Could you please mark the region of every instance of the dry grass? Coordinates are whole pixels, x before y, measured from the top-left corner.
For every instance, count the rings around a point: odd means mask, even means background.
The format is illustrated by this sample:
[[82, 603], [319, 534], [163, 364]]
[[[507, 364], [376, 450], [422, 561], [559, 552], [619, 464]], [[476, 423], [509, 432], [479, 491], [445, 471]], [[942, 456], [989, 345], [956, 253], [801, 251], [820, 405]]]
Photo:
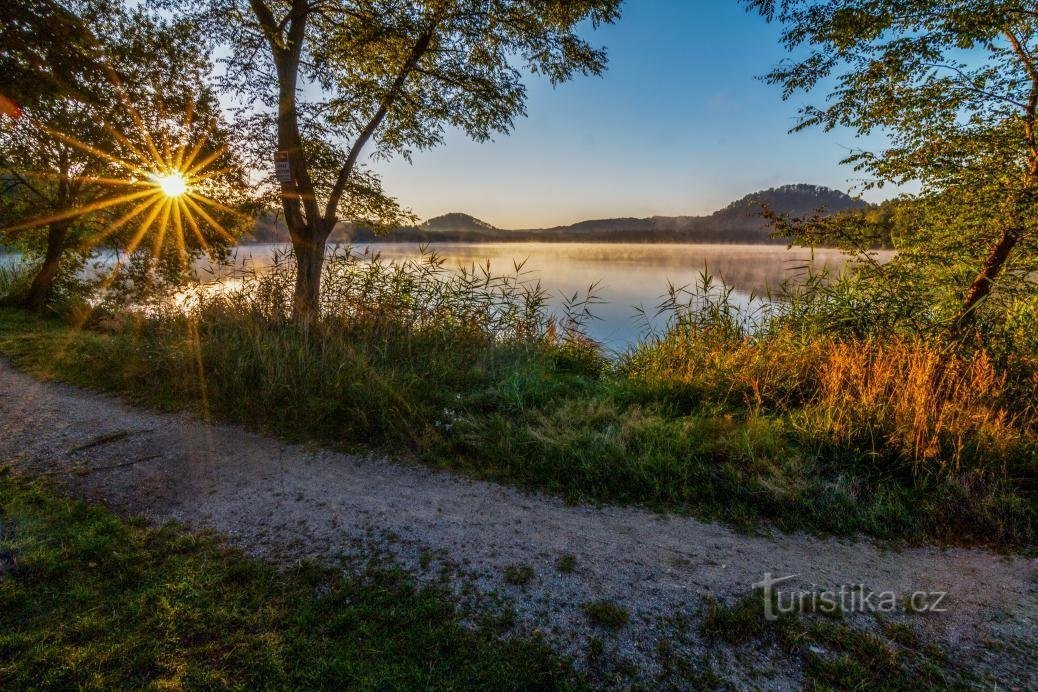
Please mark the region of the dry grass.
[[[776, 411], [791, 414], [795, 428], [806, 438], [825, 445], [848, 447], [911, 463], [913, 473], [958, 473], [965, 470], [1002, 475], [1007, 458], [1019, 457], [1035, 424], [1035, 408], [1018, 399], [1020, 387], [1010, 387], [1006, 370], [999, 369], [986, 351], [978, 350], [963, 356], [939, 342], [916, 338], [860, 339], [819, 336], [805, 339], [785, 330], [762, 337], [718, 335], [705, 328], [675, 330], [663, 339], [630, 355], [623, 366], [631, 377], [648, 386], [669, 393], [674, 399], [710, 405], [739, 406], [755, 413]], [[1038, 384], [1037, 373], [1028, 374]]]
[[1022, 421], [1010, 413], [1006, 399], [1006, 374], [998, 371], [985, 351], [978, 351], [965, 358], [925, 341], [896, 339], [884, 343], [873, 340], [829, 343], [826, 356], [816, 371], [818, 386], [813, 399], [800, 416], [810, 432], [833, 443], [860, 446], [871, 444], [878, 454], [883, 449], [913, 462], [919, 471], [933, 471], [934, 465], [958, 474], [966, 464], [978, 467], [971, 470], [1004, 472], [1004, 468], [983, 468], [987, 461], [1003, 463], [1022, 444]]

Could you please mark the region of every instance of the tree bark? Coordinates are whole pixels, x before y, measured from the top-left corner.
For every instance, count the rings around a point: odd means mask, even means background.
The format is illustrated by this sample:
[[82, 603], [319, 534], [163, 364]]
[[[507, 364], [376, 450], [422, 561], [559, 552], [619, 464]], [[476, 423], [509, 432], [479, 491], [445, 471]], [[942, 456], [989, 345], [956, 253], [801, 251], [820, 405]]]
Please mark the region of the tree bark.
[[954, 324], [955, 329], [959, 331], [970, 328], [975, 322], [976, 310], [980, 303], [989, 296], [996, 280], [1004, 267], [1013, 249], [1020, 240], [1021, 232], [1019, 228], [1006, 228], [999, 239], [990, 251], [982, 266], [981, 270], [970, 285], [965, 294], [962, 306]]
[[249, 0], [270, 45], [278, 80], [277, 147], [287, 155], [293, 180], [282, 184], [281, 201], [292, 242], [297, 271], [292, 313], [294, 320], [306, 324], [319, 317], [319, 303], [321, 276], [325, 252], [325, 242], [330, 231], [325, 232], [302, 145], [296, 105], [299, 63], [309, 8], [307, 0], [293, 0], [285, 25], [276, 21], [270, 7], [262, 0]]
[[[965, 293], [962, 306], [952, 326], [952, 332], [960, 334], [975, 325], [977, 308], [991, 293], [995, 282], [1003, 270], [1013, 250], [1024, 234], [1024, 228], [1017, 222], [1011, 221], [1002, 231], [1000, 238], [991, 248], [979, 272]], [[1029, 152], [1027, 168], [1020, 199], [1015, 200], [1018, 206], [1022, 200], [1032, 201], [1038, 185], [1038, 136], [1035, 125], [1038, 114], [1038, 68], [1029, 52], [1013, 31], [1007, 28], [1004, 33], [1025, 70], [1030, 75], [1031, 87], [1027, 103], [1023, 107], [1024, 142]]]
[[67, 220], [50, 224], [48, 231], [47, 247], [43, 263], [33, 280], [23, 302], [25, 308], [37, 312], [41, 312], [50, 304], [53, 294], [54, 281], [60, 270], [60, 262], [64, 249], [70, 224]]
[[332, 189], [324, 214], [320, 212], [302, 144], [296, 104], [299, 66], [307, 19], [313, 8], [308, 0], [292, 0], [288, 16], [280, 23], [265, 0], [248, 0], [271, 49], [278, 82], [277, 146], [287, 155], [293, 180], [282, 185], [281, 199], [296, 258], [297, 272], [292, 318], [302, 323], [308, 323], [319, 317], [319, 301], [326, 242], [337, 221], [338, 207], [361, 151], [383, 121], [392, 105], [399, 96], [408, 77], [431, 44], [436, 20], [419, 36], [408, 58], [383, 98], [376, 112], [355, 141]]
[[321, 276], [325, 257], [325, 239], [316, 237], [320, 233], [313, 233], [311, 229], [304, 229], [305, 238], [293, 236], [293, 248], [296, 260], [297, 271], [293, 305], [293, 319], [302, 324], [312, 324], [320, 315]]

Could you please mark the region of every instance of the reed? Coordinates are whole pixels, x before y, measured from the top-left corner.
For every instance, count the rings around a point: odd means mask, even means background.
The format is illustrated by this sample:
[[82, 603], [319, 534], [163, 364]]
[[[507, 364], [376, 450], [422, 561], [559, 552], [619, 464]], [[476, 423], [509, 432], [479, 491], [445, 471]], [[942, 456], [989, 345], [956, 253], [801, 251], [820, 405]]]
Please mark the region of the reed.
[[82, 332], [10, 311], [0, 313], [0, 351], [38, 374], [121, 393], [150, 406], [191, 409], [203, 417], [236, 422], [290, 439], [351, 450], [374, 449], [488, 478], [549, 490], [575, 500], [635, 503], [750, 527], [764, 521], [783, 529], [1004, 545], [1033, 544], [1036, 537], [1038, 458], [1034, 355], [1015, 343], [1002, 351], [955, 348], [928, 334], [870, 333], [858, 322], [850, 329], [802, 318], [809, 296], [737, 304], [730, 291], [704, 275], [699, 286], [672, 289], [661, 303], [670, 325], [617, 358], [607, 358], [583, 332], [596, 300], [593, 287], [553, 315], [545, 290], [518, 265], [502, 276], [482, 265], [454, 271], [432, 253], [399, 263], [342, 252], [328, 261], [321, 318], [304, 328], [291, 320], [292, 269], [282, 255], [269, 270], [218, 270], [220, 289], [203, 284], [171, 301], [165, 296], [134, 312], [100, 306], [93, 329]]

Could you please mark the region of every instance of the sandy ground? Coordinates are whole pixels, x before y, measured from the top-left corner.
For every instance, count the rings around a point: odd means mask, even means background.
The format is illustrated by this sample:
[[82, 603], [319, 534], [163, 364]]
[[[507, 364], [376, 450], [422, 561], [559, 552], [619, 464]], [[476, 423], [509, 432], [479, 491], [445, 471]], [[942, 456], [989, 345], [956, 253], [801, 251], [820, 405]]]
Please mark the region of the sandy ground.
[[[580, 657], [591, 637], [605, 638], [610, 654], [651, 675], [659, 638], [673, 638], [672, 618], [696, 618], [709, 598], [734, 599], [751, 592], [764, 573], [798, 576], [784, 585], [866, 585], [869, 589], [906, 595], [914, 591], [945, 592], [947, 612], [913, 616], [924, 631], [972, 667], [1008, 686], [1038, 687], [1038, 564], [1033, 559], [970, 549], [928, 547], [894, 550], [866, 541], [823, 539], [800, 534], [746, 535], [718, 525], [631, 508], [569, 506], [558, 499], [417, 466], [297, 447], [231, 426], [209, 425], [184, 415], [159, 414], [135, 409], [113, 399], [57, 384], [41, 383], [0, 363], [0, 463], [13, 463], [26, 473], [44, 473], [67, 484], [77, 494], [157, 522], [175, 520], [192, 527], [213, 529], [252, 554], [280, 561], [311, 557], [332, 562], [379, 547], [423, 580], [439, 578], [446, 564], [458, 584], [474, 585], [476, 594], [503, 595], [514, 603], [522, 627], [543, 632], [560, 650]], [[768, 652], [749, 651], [723, 667], [741, 683], [764, 687], [796, 685], [799, 672], [780, 661], [757, 661]], [[632, 613], [631, 623], [615, 635], [590, 625], [581, 604], [608, 598]], [[532, 567], [533, 579], [521, 587], [504, 583], [507, 566]], [[576, 570], [563, 574], [556, 565], [562, 554], [574, 555]], [[766, 665], [768, 675], [740, 679], [747, 669]], [[684, 644], [692, 656], [700, 653], [694, 636]]]

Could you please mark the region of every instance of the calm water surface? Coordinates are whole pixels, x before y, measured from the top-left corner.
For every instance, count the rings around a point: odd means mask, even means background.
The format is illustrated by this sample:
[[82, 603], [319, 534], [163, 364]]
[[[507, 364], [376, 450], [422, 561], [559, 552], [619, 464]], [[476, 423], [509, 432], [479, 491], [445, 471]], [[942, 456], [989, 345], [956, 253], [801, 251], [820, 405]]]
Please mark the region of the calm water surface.
[[[807, 266], [838, 271], [845, 262], [844, 255], [834, 250], [787, 249], [782, 246], [743, 245], [533, 243], [464, 244], [433, 244], [427, 248], [443, 258], [449, 268], [471, 267], [489, 262], [493, 273], [512, 273], [516, 262], [523, 262], [525, 275], [531, 281], [539, 281], [550, 294], [552, 307], [558, 309], [567, 297], [584, 293], [597, 282], [595, 294], [602, 302], [592, 310], [597, 318], [589, 326], [590, 335], [612, 350], [621, 350], [636, 341], [650, 329], [663, 327], [663, 319], [652, 317], [669, 285], [694, 285], [704, 270], [734, 288], [736, 300], [747, 302], [752, 294], [761, 294], [788, 279], [795, 281], [803, 277]], [[418, 259], [421, 255], [421, 245], [410, 243], [382, 243], [354, 248], [354, 253], [379, 253], [386, 260]], [[238, 262], [249, 262], [258, 268], [268, 265], [275, 252], [287, 250], [286, 245], [251, 245], [238, 248], [235, 255]], [[12, 264], [18, 259], [14, 256], [0, 254], [0, 266]], [[886, 259], [890, 253], [880, 253], [880, 259]]]
[[[597, 318], [589, 326], [590, 335], [612, 350], [620, 350], [633, 343], [649, 329], [662, 327], [663, 320], [652, 316], [670, 284], [680, 286], [696, 284], [703, 269], [735, 289], [735, 299], [746, 302], [753, 293], [761, 294], [788, 279], [803, 277], [807, 266], [838, 271], [845, 262], [844, 256], [837, 250], [787, 249], [783, 246], [734, 245], [555, 243], [436, 244], [427, 247], [445, 260], [448, 268], [470, 267], [488, 262], [493, 273], [512, 273], [516, 262], [524, 262], [524, 270], [531, 281], [538, 281], [550, 292], [552, 305], [555, 309], [575, 293], [587, 293], [588, 287], [597, 282], [595, 293], [603, 302], [592, 309]], [[409, 243], [382, 243], [354, 248], [355, 253], [379, 253], [386, 260], [414, 259], [421, 256], [421, 245]], [[285, 249], [282, 245], [255, 245], [238, 248], [238, 261], [250, 260], [260, 267], [277, 251]], [[644, 308], [649, 323], [637, 308]]]

